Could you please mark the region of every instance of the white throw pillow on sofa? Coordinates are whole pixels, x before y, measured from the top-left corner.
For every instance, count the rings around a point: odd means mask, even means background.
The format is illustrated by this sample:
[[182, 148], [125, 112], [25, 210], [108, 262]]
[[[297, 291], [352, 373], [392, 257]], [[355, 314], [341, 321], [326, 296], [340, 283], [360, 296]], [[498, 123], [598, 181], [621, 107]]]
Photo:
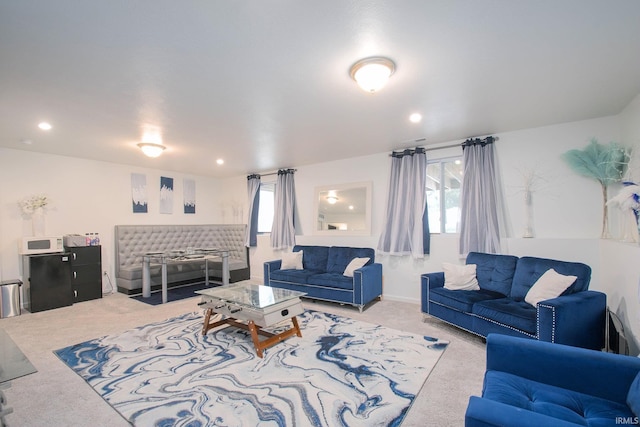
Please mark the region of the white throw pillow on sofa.
[[352, 259], [345, 269], [343, 275], [347, 277], [353, 277], [354, 275], [354, 271], [357, 269], [361, 268], [368, 262], [370, 258], [368, 257], [365, 257], [361, 258], [356, 258]]
[[442, 266], [443, 268], [445, 280], [444, 287], [445, 289], [454, 290], [480, 290], [476, 276], [476, 264], [459, 265], [443, 262]]
[[563, 275], [558, 273], [553, 269], [549, 269], [537, 280], [527, 293], [525, 297], [525, 301], [535, 307], [542, 301], [555, 298], [559, 296], [570, 286], [574, 283], [578, 276]]
[[303, 270], [303, 264], [302, 262], [303, 258], [303, 251], [299, 251], [297, 252], [286, 253], [282, 255], [282, 260], [280, 269], [283, 270], [293, 269], [296, 270]]

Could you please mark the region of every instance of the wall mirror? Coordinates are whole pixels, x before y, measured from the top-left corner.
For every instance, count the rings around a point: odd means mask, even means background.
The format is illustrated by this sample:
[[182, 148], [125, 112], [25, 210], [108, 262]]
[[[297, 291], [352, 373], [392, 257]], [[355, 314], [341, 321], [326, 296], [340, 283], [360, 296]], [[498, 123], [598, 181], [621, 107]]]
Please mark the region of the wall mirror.
[[314, 234], [327, 235], [371, 235], [371, 202], [372, 182], [361, 182], [328, 186], [316, 187], [315, 192], [315, 214], [316, 222]]

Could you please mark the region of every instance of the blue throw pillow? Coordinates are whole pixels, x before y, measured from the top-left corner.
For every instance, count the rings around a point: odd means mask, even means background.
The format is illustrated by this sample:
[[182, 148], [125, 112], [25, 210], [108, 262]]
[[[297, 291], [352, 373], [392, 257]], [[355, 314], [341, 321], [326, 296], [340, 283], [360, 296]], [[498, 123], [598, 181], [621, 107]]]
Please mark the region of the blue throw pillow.
[[627, 395], [627, 401], [626, 399], [627, 404], [636, 416], [640, 416], [640, 372], [639, 372], [632, 383], [630, 387], [629, 391]]

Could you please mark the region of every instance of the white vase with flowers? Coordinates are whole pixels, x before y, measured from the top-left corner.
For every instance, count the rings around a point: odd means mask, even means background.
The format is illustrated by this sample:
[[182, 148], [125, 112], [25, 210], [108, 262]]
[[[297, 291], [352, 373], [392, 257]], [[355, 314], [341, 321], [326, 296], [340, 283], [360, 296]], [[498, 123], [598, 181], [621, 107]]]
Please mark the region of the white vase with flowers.
[[50, 203], [50, 199], [45, 195], [35, 195], [23, 199], [18, 202], [18, 204], [24, 217], [32, 220], [32, 231], [34, 236], [45, 236], [45, 210]]

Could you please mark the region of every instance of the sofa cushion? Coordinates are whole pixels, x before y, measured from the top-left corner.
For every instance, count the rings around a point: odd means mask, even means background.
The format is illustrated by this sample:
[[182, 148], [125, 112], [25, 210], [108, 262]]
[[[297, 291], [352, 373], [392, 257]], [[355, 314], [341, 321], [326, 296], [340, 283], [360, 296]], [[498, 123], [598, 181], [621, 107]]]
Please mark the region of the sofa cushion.
[[288, 253], [284, 253], [282, 256], [281, 266], [280, 270], [287, 270], [291, 269], [296, 270], [303, 270], [303, 260], [304, 250], [294, 252]]
[[[141, 264], [139, 266], [135, 266], [122, 268], [118, 271], [119, 277], [129, 280], [137, 280], [142, 278], [142, 266]], [[161, 274], [161, 265], [150, 265], [150, 272], [151, 276], [156, 276]]]
[[347, 277], [340, 273], [321, 273], [317, 274], [309, 275], [307, 283], [311, 285], [316, 285], [325, 287], [330, 288], [335, 288], [342, 289], [353, 290], [353, 278]]
[[467, 257], [466, 264], [476, 264], [476, 276], [478, 280], [479, 287], [482, 289], [499, 293], [505, 296], [509, 295], [511, 290], [512, 282], [518, 259], [517, 257], [509, 255], [500, 255], [474, 252], [470, 252]]
[[576, 281], [567, 289], [561, 295], [566, 295], [581, 291], [588, 290], [591, 273], [591, 268], [585, 264], [574, 262], [569, 262], [533, 257], [523, 257], [518, 260], [513, 280], [513, 285], [511, 289], [510, 297], [517, 301], [522, 301], [529, 290], [542, 275], [549, 269], [553, 269], [560, 274], [565, 275], [572, 275], [577, 277]]
[[300, 284], [304, 284], [308, 283], [308, 278], [313, 275], [318, 273], [310, 270], [278, 270], [270, 272], [270, 281], [281, 281]]
[[501, 298], [499, 299], [481, 301], [473, 305], [471, 312], [475, 315], [496, 322], [500, 324], [509, 326], [536, 336], [537, 326], [537, 310], [529, 304], [523, 301], [515, 301], [508, 298]]
[[621, 417], [634, 417], [627, 406], [620, 403], [533, 381], [507, 373], [498, 371], [486, 371], [482, 397], [526, 410], [546, 415], [584, 426], [595, 426], [614, 425], [615, 420]]
[[444, 278], [444, 288], [451, 290], [479, 290], [478, 281], [476, 277], [476, 265], [472, 264], [460, 265], [443, 262]]
[[574, 282], [577, 277], [573, 276], [562, 275], [558, 273], [553, 269], [549, 269], [542, 275], [528, 291], [524, 300], [535, 308], [539, 302], [558, 297]]
[[345, 269], [343, 273], [344, 276], [349, 277], [353, 277], [354, 275], [355, 270], [362, 268], [369, 260], [368, 256], [363, 258], [355, 258], [351, 260]]
[[[202, 258], [190, 261], [174, 262], [167, 262], [168, 281], [171, 282], [171, 274], [192, 271], [202, 270], [202, 277], [204, 277], [205, 262]], [[138, 280], [142, 279], [142, 261], [140, 264], [129, 267], [120, 268], [118, 277], [128, 280]], [[228, 262], [230, 271], [246, 268], [246, 261], [232, 258], [228, 258]], [[153, 262], [150, 266], [150, 276], [155, 277], [161, 275], [161, 265]], [[221, 270], [222, 261], [216, 261], [217, 257], [208, 261], [209, 270]]]
[[[243, 269], [247, 267], [246, 261], [238, 259], [230, 258], [228, 260], [229, 270], [231, 271]], [[209, 260], [207, 264], [210, 270], [217, 270], [222, 271], [222, 260], [218, 261], [216, 257], [212, 260]], [[200, 266], [204, 272], [204, 263]]]
[[333, 246], [329, 248], [328, 254], [328, 258], [325, 271], [328, 273], [336, 273], [343, 274], [348, 264], [355, 258], [361, 258], [368, 257], [369, 259], [365, 265], [369, 265], [375, 262], [375, 251], [371, 248], [340, 247]]
[[327, 262], [329, 250], [329, 247], [319, 246], [313, 246], [295, 245], [292, 252], [304, 251], [303, 260], [303, 268], [306, 270], [310, 270], [314, 272], [326, 272]]
[[638, 373], [635, 378], [630, 387], [626, 400], [627, 404], [636, 416], [640, 416], [640, 373]]
[[471, 313], [473, 305], [480, 301], [503, 298], [503, 295], [498, 293], [484, 290], [475, 291], [455, 290], [446, 289], [442, 287], [429, 289], [429, 300], [456, 310], [467, 313]]

